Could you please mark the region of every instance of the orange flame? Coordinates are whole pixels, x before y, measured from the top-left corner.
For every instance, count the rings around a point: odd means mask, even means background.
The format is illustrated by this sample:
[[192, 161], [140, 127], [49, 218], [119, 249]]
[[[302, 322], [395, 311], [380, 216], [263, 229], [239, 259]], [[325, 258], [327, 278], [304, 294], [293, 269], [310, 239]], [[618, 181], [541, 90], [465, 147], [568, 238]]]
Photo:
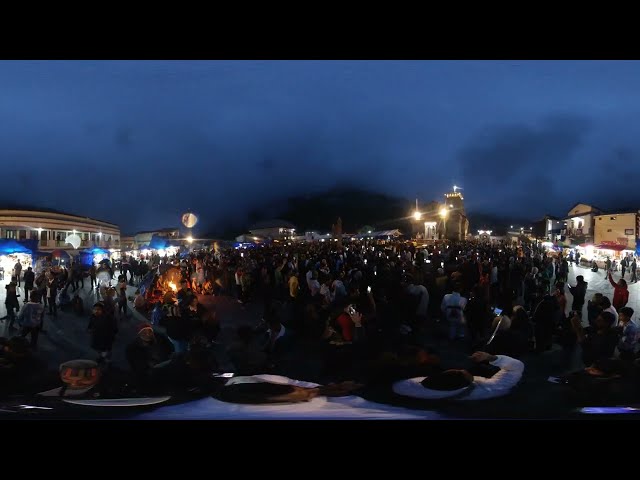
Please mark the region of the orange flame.
[[172, 282], [168, 282], [168, 286], [175, 292], [177, 292], [178, 289], [177, 288], [176, 284]]

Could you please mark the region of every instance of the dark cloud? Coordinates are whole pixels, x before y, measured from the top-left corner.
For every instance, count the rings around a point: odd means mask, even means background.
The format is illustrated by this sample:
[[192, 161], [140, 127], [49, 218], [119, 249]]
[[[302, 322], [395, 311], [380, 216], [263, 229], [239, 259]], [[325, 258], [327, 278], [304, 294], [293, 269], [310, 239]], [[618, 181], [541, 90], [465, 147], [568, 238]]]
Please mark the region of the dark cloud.
[[488, 207], [488, 202], [501, 204], [501, 210], [505, 213], [512, 214], [530, 209], [534, 203], [543, 215], [545, 211], [552, 211], [563, 207], [556, 204], [560, 202], [559, 191], [556, 186], [558, 174], [565, 170], [565, 165], [571, 162], [575, 154], [581, 147], [591, 128], [591, 122], [585, 117], [573, 115], [554, 115], [532, 125], [522, 124], [494, 127], [483, 131], [462, 149], [458, 157], [467, 194], [473, 198], [476, 204]]
[[557, 62], [499, 62], [0, 62], [0, 153], [5, 181], [0, 200], [26, 198], [32, 203], [117, 222], [127, 231], [179, 225], [180, 214], [189, 209], [200, 214], [202, 231], [235, 225], [242, 229], [251, 212], [266, 208], [271, 216], [289, 197], [326, 190], [336, 185], [351, 185], [423, 201], [438, 199], [455, 183], [463, 186], [467, 207], [496, 214], [514, 212], [532, 216], [563, 211], [579, 200], [605, 204], [634, 198], [640, 147], [633, 120], [640, 105], [636, 93], [640, 75], [639, 63]]

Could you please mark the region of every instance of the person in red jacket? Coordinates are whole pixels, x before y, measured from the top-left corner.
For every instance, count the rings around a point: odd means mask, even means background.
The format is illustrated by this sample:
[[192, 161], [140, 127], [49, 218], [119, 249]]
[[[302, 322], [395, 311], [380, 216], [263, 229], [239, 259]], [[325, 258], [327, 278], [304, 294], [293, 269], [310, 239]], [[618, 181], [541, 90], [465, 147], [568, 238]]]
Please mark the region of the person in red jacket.
[[629, 298], [629, 294], [626, 281], [624, 279], [620, 279], [617, 283], [615, 283], [610, 272], [608, 276], [610, 282], [614, 289], [614, 292], [612, 304], [617, 311], [619, 310], [627, 304]]

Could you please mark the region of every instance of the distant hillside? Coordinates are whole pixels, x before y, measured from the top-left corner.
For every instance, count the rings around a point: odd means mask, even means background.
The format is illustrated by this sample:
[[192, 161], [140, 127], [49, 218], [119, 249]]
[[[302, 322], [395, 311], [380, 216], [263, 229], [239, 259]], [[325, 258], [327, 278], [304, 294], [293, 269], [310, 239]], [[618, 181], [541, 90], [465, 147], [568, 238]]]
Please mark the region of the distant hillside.
[[532, 219], [527, 219], [510, 217], [506, 217], [478, 212], [466, 212], [470, 223], [470, 233], [476, 234], [478, 230], [490, 230], [498, 235], [505, 235], [512, 224], [514, 228], [523, 227], [527, 228], [533, 226]]
[[296, 197], [289, 199], [280, 216], [292, 222], [301, 230], [315, 230], [329, 232], [339, 216], [343, 220], [343, 232], [355, 232], [364, 225], [370, 225], [378, 229], [402, 228], [407, 213], [411, 206], [411, 202], [405, 199], [359, 189], [342, 187], [333, 189], [325, 193], [300, 197]]
[[[328, 234], [339, 216], [343, 219], [343, 232], [355, 233], [366, 224], [378, 230], [398, 228], [405, 233], [411, 231], [409, 215], [413, 209], [414, 199], [408, 199], [348, 186], [340, 186], [324, 192], [292, 197], [264, 205], [250, 213], [247, 223], [242, 230], [236, 225], [225, 224], [216, 235], [226, 238], [232, 238], [246, 231], [250, 225], [258, 221], [279, 218], [292, 222], [300, 232], [313, 230]], [[473, 234], [479, 229], [493, 230], [498, 234], [504, 234], [510, 225], [529, 226], [530, 220], [508, 218], [479, 213], [467, 213], [470, 221], [470, 230]], [[421, 206], [434, 199], [420, 199]]]

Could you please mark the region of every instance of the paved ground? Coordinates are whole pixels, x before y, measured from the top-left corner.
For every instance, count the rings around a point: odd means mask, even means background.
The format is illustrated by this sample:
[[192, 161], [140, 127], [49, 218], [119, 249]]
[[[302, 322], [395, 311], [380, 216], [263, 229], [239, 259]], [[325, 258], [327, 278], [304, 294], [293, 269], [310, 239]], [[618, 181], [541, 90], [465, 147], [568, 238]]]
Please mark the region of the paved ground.
[[[70, 312], [58, 311], [57, 317], [45, 316], [45, 333], [39, 336], [37, 355], [48, 363], [49, 368], [56, 369], [64, 361], [81, 358], [95, 359], [98, 355], [90, 347], [90, 337], [87, 329], [92, 305], [98, 300], [95, 291], [90, 289], [90, 282], [85, 280], [84, 288], [78, 292], [84, 302], [85, 314], [80, 317]], [[230, 297], [199, 296], [200, 301], [208, 308], [215, 306], [222, 328], [220, 336], [221, 343], [228, 345], [234, 337], [235, 330], [239, 325], [246, 324], [254, 325], [260, 320], [258, 304], [250, 304], [243, 307]], [[125, 353], [126, 346], [137, 335], [137, 326], [146, 320], [143, 315], [133, 310], [132, 302], [129, 302], [129, 317], [119, 319], [119, 330], [113, 350], [113, 365], [122, 368], [127, 368]], [[5, 299], [6, 295], [6, 281], [0, 281], [0, 318], [6, 315]], [[0, 322], [0, 336], [9, 337], [17, 334], [19, 330], [10, 330], [6, 320]], [[217, 353], [222, 369], [228, 365], [222, 346]], [[127, 297], [133, 297], [136, 287], [127, 286]], [[24, 300], [23, 285], [19, 290], [21, 306]]]
[[[557, 411], [557, 406], [564, 401], [563, 392], [555, 385], [546, 382], [547, 375], [556, 375], [580, 368], [579, 351], [574, 352], [573, 358], [568, 358], [557, 345], [552, 351], [523, 359], [528, 366], [521, 386], [509, 397], [502, 410], [498, 413], [495, 402], [486, 407], [486, 412], [481, 405], [474, 406], [475, 418], [498, 417], [554, 417]], [[37, 355], [48, 363], [50, 370], [56, 370], [61, 362], [79, 358], [95, 358], [97, 353], [91, 350], [87, 328], [90, 309], [96, 299], [95, 292], [90, 291], [89, 282], [85, 282], [85, 288], [79, 292], [85, 303], [86, 314], [80, 318], [71, 313], [60, 312], [56, 318], [47, 315], [45, 322], [45, 334], [41, 335]], [[217, 352], [221, 368], [226, 369], [229, 365], [223, 348], [233, 339], [235, 329], [242, 324], [254, 325], [260, 320], [261, 304], [257, 302], [246, 306], [240, 305], [232, 298], [224, 296], [216, 297], [200, 297], [201, 303], [208, 307], [216, 306], [222, 329], [219, 339], [222, 344]], [[139, 323], [145, 320], [143, 316], [133, 311], [130, 305], [130, 316], [120, 320], [120, 330], [116, 339], [113, 355], [114, 365], [121, 368], [127, 368], [124, 352], [127, 344], [135, 337]], [[587, 300], [596, 292], [612, 297], [613, 289], [602, 271], [594, 273], [588, 268], [572, 266], [570, 270], [569, 283], [574, 285], [576, 275], [583, 275], [589, 285]], [[468, 353], [462, 348], [452, 348], [443, 334], [439, 339], [431, 337], [426, 341], [444, 353], [443, 359], [446, 363], [462, 365]], [[640, 314], [640, 286], [633, 283], [630, 287], [630, 298], [629, 305]], [[0, 283], [0, 317], [5, 315], [5, 281]], [[4, 320], [0, 325], [0, 336], [13, 336], [18, 331], [9, 331]], [[314, 370], [311, 365], [301, 364], [299, 368], [310, 373]], [[567, 310], [571, 310], [571, 294], [567, 292]], [[133, 296], [136, 287], [128, 287], [128, 295]], [[314, 381], [313, 374], [301, 380]], [[614, 275], [615, 280], [620, 279], [620, 272]], [[21, 289], [20, 303], [25, 295]], [[586, 320], [586, 307], [583, 316]]]

